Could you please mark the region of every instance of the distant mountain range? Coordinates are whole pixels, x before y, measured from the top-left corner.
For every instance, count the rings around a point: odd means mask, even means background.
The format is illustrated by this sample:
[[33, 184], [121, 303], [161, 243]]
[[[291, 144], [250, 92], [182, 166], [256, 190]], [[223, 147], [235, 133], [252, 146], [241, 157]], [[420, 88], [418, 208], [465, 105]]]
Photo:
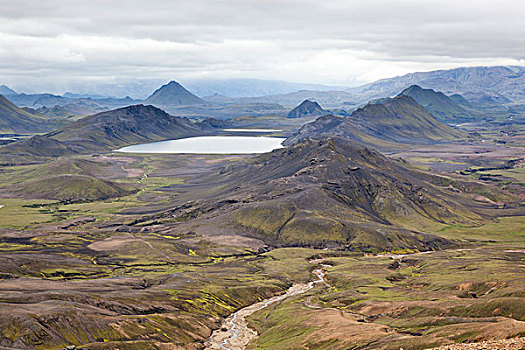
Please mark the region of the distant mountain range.
[[56, 106], [63, 106], [69, 104], [74, 104], [80, 101], [84, 103], [90, 101], [110, 107], [120, 107], [124, 105], [128, 105], [139, 102], [128, 97], [123, 99], [105, 98], [94, 99], [89, 97], [67, 97], [46, 93], [42, 94], [16, 94], [6, 95], [10, 101], [20, 107], [26, 107], [37, 108], [46, 107], [50, 108]]
[[[413, 98], [430, 111], [439, 120], [449, 123], [456, 123], [483, 116], [489, 117], [515, 115], [514, 111], [525, 109], [525, 67], [472, 67], [428, 72], [420, 72], [378, 81], [358, 87], [341, 90], [329, 90], [332, 87], [250, 79], [238, 79], [189, 81], [190, 86], [201, 94], [208, 91], [216, 93], [201, 98], [177, 82], [173, 81], [160, 87], [145, 99], [102, 97], [105, 90], [90, 95], [66, 93], [62, 96], [47, 93], [41, 94], [19, 94], [6, 86], [1, 86], [0, 91], [4, 91], [9, 100], [19, 107], [44, 108], [51, 109], [56, 106], [68, 106], [64, 112], [60, 111], [46, 112], [56, 115], [87, 115], [99, 112], [104, 108], [111, 109], [142, 103], [151, 104], [175, 115], [202, 118], [209, 117], [229, 119], [241, 116], [276, 115], [285, 116], [293, 108], [306, 100], [317, 103], [328, 109], [336, 110], [343, 115], [347, 115], [357, 108], [362, 107], [371, 100], [394, 96], [403, 93]], [[278, 91], [288, 91], [296, 88], [308, 88], [313, 90], [301, 90], [283, 93], [274, 93]], [[259, 92], [272, 94], [263, 96], [249, 97]], [[427, 89], [432, 89], [441, 94], [427, 94]], [[130, 95], [138, 85], [130, 84]], [[416, 84], [422, 89], [407, 89]], [[229, 97], [234, 91], [240, 97]], [[144, 86], [150, 86], [152, 82], [148, 81]], [[271, 90], [270, 85], [275, 83], [275, 88]], [[126, 85], [118, 88], [125, 89]]]
[[276, 80], [248, 79], [198, 79], [196, 80], [184, 80], [183, 84], [187, 89], [201, 98], [214, 95], [219, 95], [227, 97], [252, 97], [291, 93], [296, 91], [303, 90], [330, 91], [342, 90], [346, 87], [315, 84], [310, 84], [298, 83]]
[[381, 80], [358, 87], [345, 90], [361, 99], [369, 99], [395, 95], [410, 86], [416, 84], [424, 88], [429, 88], [440, 91], [446, 94], [460, 94], [470, 101], [476, 103], [501, 103], [516, 102], [525, 103], [525, 67], [513, 66], [496, 66], [492, 67], [469, 67], [427, 72], [418, 72]]
[[178, 82], [173, 81], [164, 85], [158, 89], [143, 102], [160, 108], [174, 115], [194, 117], [200, 118], [205, 117], [210, 117], [222, 119], [231, 119], [240, 116], [279, 113], [284, 115], [285, 109], [280, 105], [273, 103], [253, 103], [221, 104], [204, 100], [191, 93]]
[[210, 117], [226, 119], [231, 119], [239, 116], [269, 114], [279, 113], [284, 116], [287, 111], [284, 107], [274, 103], [257, 103], [219, 104], [203, 100], [190, 92], [177, 82], [173, 81], [160, 87], [144, 100], [135, 100], [129, 97], [122, 98], [100, 97], [95, 98], [67, 93], [62, 96], [47, 93], [41, 94], [14, 94], [8, 95], [10, 101], [20, 107], [30, 108], [47, 116], [65, 116], [70, 117], [91, 115], [101, 111], [134, 105], [141, 103], [150, 104], [163, 109], [168, 112], [175, 115], [202, 118]]
[[473, 104], [473, 107], [500, 104], [514, 103], [525, 104], [525, 67], [509, 67], [497, 66], [495, 67], [473, 67], [413, 73], [402, 76], [380, 80], [368, 84], [338, 91], [304, 90], [281, 94], [276, 94], [258, 97], [239, 97], [235, 98], [222, 96], [209, 96], [204, 99], [218, 103], [264, 103], [271, 102], [290, 107], [297, 105], [306, 99], [314, 100], [327, 108], [342, 108], [353, 109], [374, 99], [394, 96], [413, 85], [418, 85], [424, 88], [430, 88], [448, 95], [460, 94]]
[[[343, 90], [347, 87], [318, 84], [308, 84], [291, 82], [278, 80], [234, 78], [222, 79], [208, 79], [201, 78], [197, 79], [183, 79], [180, 83], [184, 86], [192, 93], [200, 97], [208, 96], [216, 94], [231, 97], [250, 97], [289, 93], [300, 90], [316, 90], [320, 91], [337, 90]], [[73, 92], [67, 92], [63, 94], [64, 97], [75, 98], [91, 98], [95, 99], [111, 97], [112, 98], [123, 98], [127, 96], [137, 100], [143, 100], [150, 96], [155, 89], [164, 84], [165, 79], [138, 79], [134, 80], [125, 80], [112, 83], [80, 82], [69, 83], [64, 86], [57, 86], [56, 89], [66, 89]], [[20, 91], [33, 91], [27, 94], [32, 94], [42, 88], [37, 84], [25, 87], [21, 87]], [[6, 94], [1, 92], [2, 88], [0, 86], [0, 94]]]

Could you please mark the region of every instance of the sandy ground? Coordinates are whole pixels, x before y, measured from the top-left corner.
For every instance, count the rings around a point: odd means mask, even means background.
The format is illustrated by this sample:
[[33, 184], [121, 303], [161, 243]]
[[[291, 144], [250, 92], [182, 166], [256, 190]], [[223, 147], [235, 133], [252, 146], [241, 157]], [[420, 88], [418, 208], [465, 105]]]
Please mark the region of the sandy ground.
[[137, 241], [137, 239], [129, 235], [124, 235], [120, 236], [113, 236], [103, 240], [92, 243], [87, 247], [91, 249], [97, 251], [109, 251], [119, 249], [125, 245], [129, 243]]
[[200, 244], [203, 242], [208, 242], [214, 244], [215, 246], [220, 245], [231, 247], [243, 248], [258, 249], [263, 247], [266, 245], [263, 241], [253, 238], [238, 235], [230, 234], [221, 235], [202, 237], [186, 239], [183, 241], [193, 244]]

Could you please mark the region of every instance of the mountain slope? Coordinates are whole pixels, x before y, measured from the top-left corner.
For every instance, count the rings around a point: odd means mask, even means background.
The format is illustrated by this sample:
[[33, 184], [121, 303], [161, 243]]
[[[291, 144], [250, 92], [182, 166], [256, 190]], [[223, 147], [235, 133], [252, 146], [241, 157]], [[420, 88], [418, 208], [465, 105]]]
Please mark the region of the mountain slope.
[[187, 90], [177, 82], [172, 81], [167, 84], [161, 87], [145, 100], [145, 103], [155, 105], [195, 105], [206, 103], [201, 99], [194, 95]]
[[304, 100], [301, 104], [294, 108], [288, 113], [287, 118], [291, 118], [318, 117], [328, 113], [316, 102], [308, 100]]
[[202, 134], [201, 128], [187, 119], [174, 117], [153, 106], [135, 105], [84, 117], [60, 130], [46, 135], [51, 138], [62, 142], [69, 147], [79, 152], [85, 152], [115, 149], [126, 145], [198, 135]]
[[[468, 111], [440, 91], [435, 91], [432, 89], [424, 89], [416, 85], [412, 85], [399, 94], [403, 96], [408, 96], [414, 99], [419, 104], [429, 111], [436, 119], [442, 122], [449, 123], [465, 122], [472, 119], [472, 113]], [[461, 96], [461, 95], [454, 97], [458, 100]]]
[[0, 133], [33, 133], [49, 131], [53, 128], [47, 121], [39, 116], [30, 113], [16, 106], [3, 96], [0, 94]]
[[285, 144], [290, 144], [306, 138], [318, 139], [334, 135], [354, 140], [380, 149], [397, 144], [429, 143], [446, 140], [451, 141], [456, 139], [465, 138], [468, 134], [450, 127], [438, 121], [413, 99], [407, 96], [400, 96], [378, 103], [371, 103], [355, 111], [348, 117], [324, 116], [311, 123], [305, 125], [287, 140]]
[[483, 218], [466, 206], [466, 200], [453, 192], [438, 188], [418, 177], [418, 174], [357, 143], [341, 138], [331, 138], [318, 141], [308, 140], [258, 157], [252, 164], [231, 168], [225, 175], [237, 179], [230, 189], [215, 197], [196, 201], [167, 212], [156, 218], [187, 222], [178, 226], [177, 230], [202, 230], [209, 233], [209, 227], [220, 228], [221, 233], [230, 231], [261, 239], [271, 245], [281, 245], [327, 247], [339, 246], [349, 250], [381, 251], [395, 249], [438, 249], [452, 246], [451, 241], [419, 232], [426, 226], [441, 223], [475, 223]]

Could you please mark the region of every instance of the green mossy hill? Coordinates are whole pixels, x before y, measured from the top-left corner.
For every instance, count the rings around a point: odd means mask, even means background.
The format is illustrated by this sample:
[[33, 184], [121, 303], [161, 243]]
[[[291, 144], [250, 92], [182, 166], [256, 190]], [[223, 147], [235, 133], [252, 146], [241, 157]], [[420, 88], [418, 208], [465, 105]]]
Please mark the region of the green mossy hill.
[[369, 103], [364, 107], [356, 110], [348, 117], [337, 117], [329, 115], [318, 118], [315, 122], [306, 125], [285, 141], [285, 144], [289, 145], [306, 138], [317, 139], [333, 136], [338, 136], [357, 141], [366, 145], [381, 149], [390, 147], [397, 144], [420, 144], [433, 143], [441, 141], [450, 141], [467, 138], [467, 133], [448, 126], [435, 119], [429, 112], [409, 96], [399, 96], [379, 103]]
[[63, 175], [80, 175], [96, 177], [104, 179], [109, 179], [122, 178], [126, 173], [121, 167], [124, 163], [105, 161], [99, 161], [86, 158], [64, 157], [52, 162], [26, 167], [14, 168], [19, 170], [17, 171], [13, 169], [12, 176], [5, 176], [8, 173], [4, 173], [4, 181], [6, 178], [15, 181], [33, 180], [41, 177]]
[[[464, 122], [472, 119], [473, 117], [472, 113], [441, 92], [430, 89], [424, 89], [417, 85], [413, 85], [399, 93], [402, 96], [408, 96], [414, 99], [419, 104], [432, 114], [435, 118], [442, 122], [453, 123]], [[454, 98], [458, 99], [463, 97], [459, 95]]]
[[115, 182], [114, 179], [125, 176], [125, 172], [121, 167], [122, 163], [98, 161], [87, 159], [64, 157], [52, 162], [42, 164], [16, 167], [10, 169], [4, 173], [3, 182], [0, 187], [1, 191], [9, 196], [37, 199], [51, 199], [75, 202], [100, 200], [128, 195], [136, 191], [136, 186], [128, 183]]
[[134, 192], [134, 188], [131, 186], [83, 175], [58, 175], [25, 182], [15, 186], [11, 191], [13, 193], [19, 193], [25, 197], [30, 196], [31, 198], [52, 199], [69, 202], [88, 201], [119, 197], [128, 195]]
[[152, 106], [134, 105], [86, 117], [74, 122], [62, 129], [48, 134], [49, 137], [62, 142], [72, 149], [82, 153], [97, 151], [109, 150], [132, 144], [192, 136], [202, 134], [201, 128], [186, 118], [173, 117], [162, 110]]

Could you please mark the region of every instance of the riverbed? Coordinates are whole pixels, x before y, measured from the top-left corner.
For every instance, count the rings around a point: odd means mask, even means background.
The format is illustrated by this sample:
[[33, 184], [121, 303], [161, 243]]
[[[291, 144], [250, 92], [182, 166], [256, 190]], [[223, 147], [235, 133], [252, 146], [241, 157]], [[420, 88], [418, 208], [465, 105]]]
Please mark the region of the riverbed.
[[[273, 297], [251, 305], [241, 309], [226, 318], [221, 327], [213, 332], [206, 344], [206, 350], [244, 350], [249, 343], [257, 337], [257, 332], [249, 327], [246, 318], [255, 312], [261, 310], [278, 301], [283, 300], [292, 296], [304, 293], [313, 288], [317, 283], [322, 283], [331, 288], [324, 278], [325, 274], [325, 269], [331, 267], [330, 265], [322, 265], [322, 267], [316, 269], [312, 272], [319, 278], [306, 284], [294, 284], [284, 294]], [[311, 263], [318, 263], [318, 260], [312, 260]]]

